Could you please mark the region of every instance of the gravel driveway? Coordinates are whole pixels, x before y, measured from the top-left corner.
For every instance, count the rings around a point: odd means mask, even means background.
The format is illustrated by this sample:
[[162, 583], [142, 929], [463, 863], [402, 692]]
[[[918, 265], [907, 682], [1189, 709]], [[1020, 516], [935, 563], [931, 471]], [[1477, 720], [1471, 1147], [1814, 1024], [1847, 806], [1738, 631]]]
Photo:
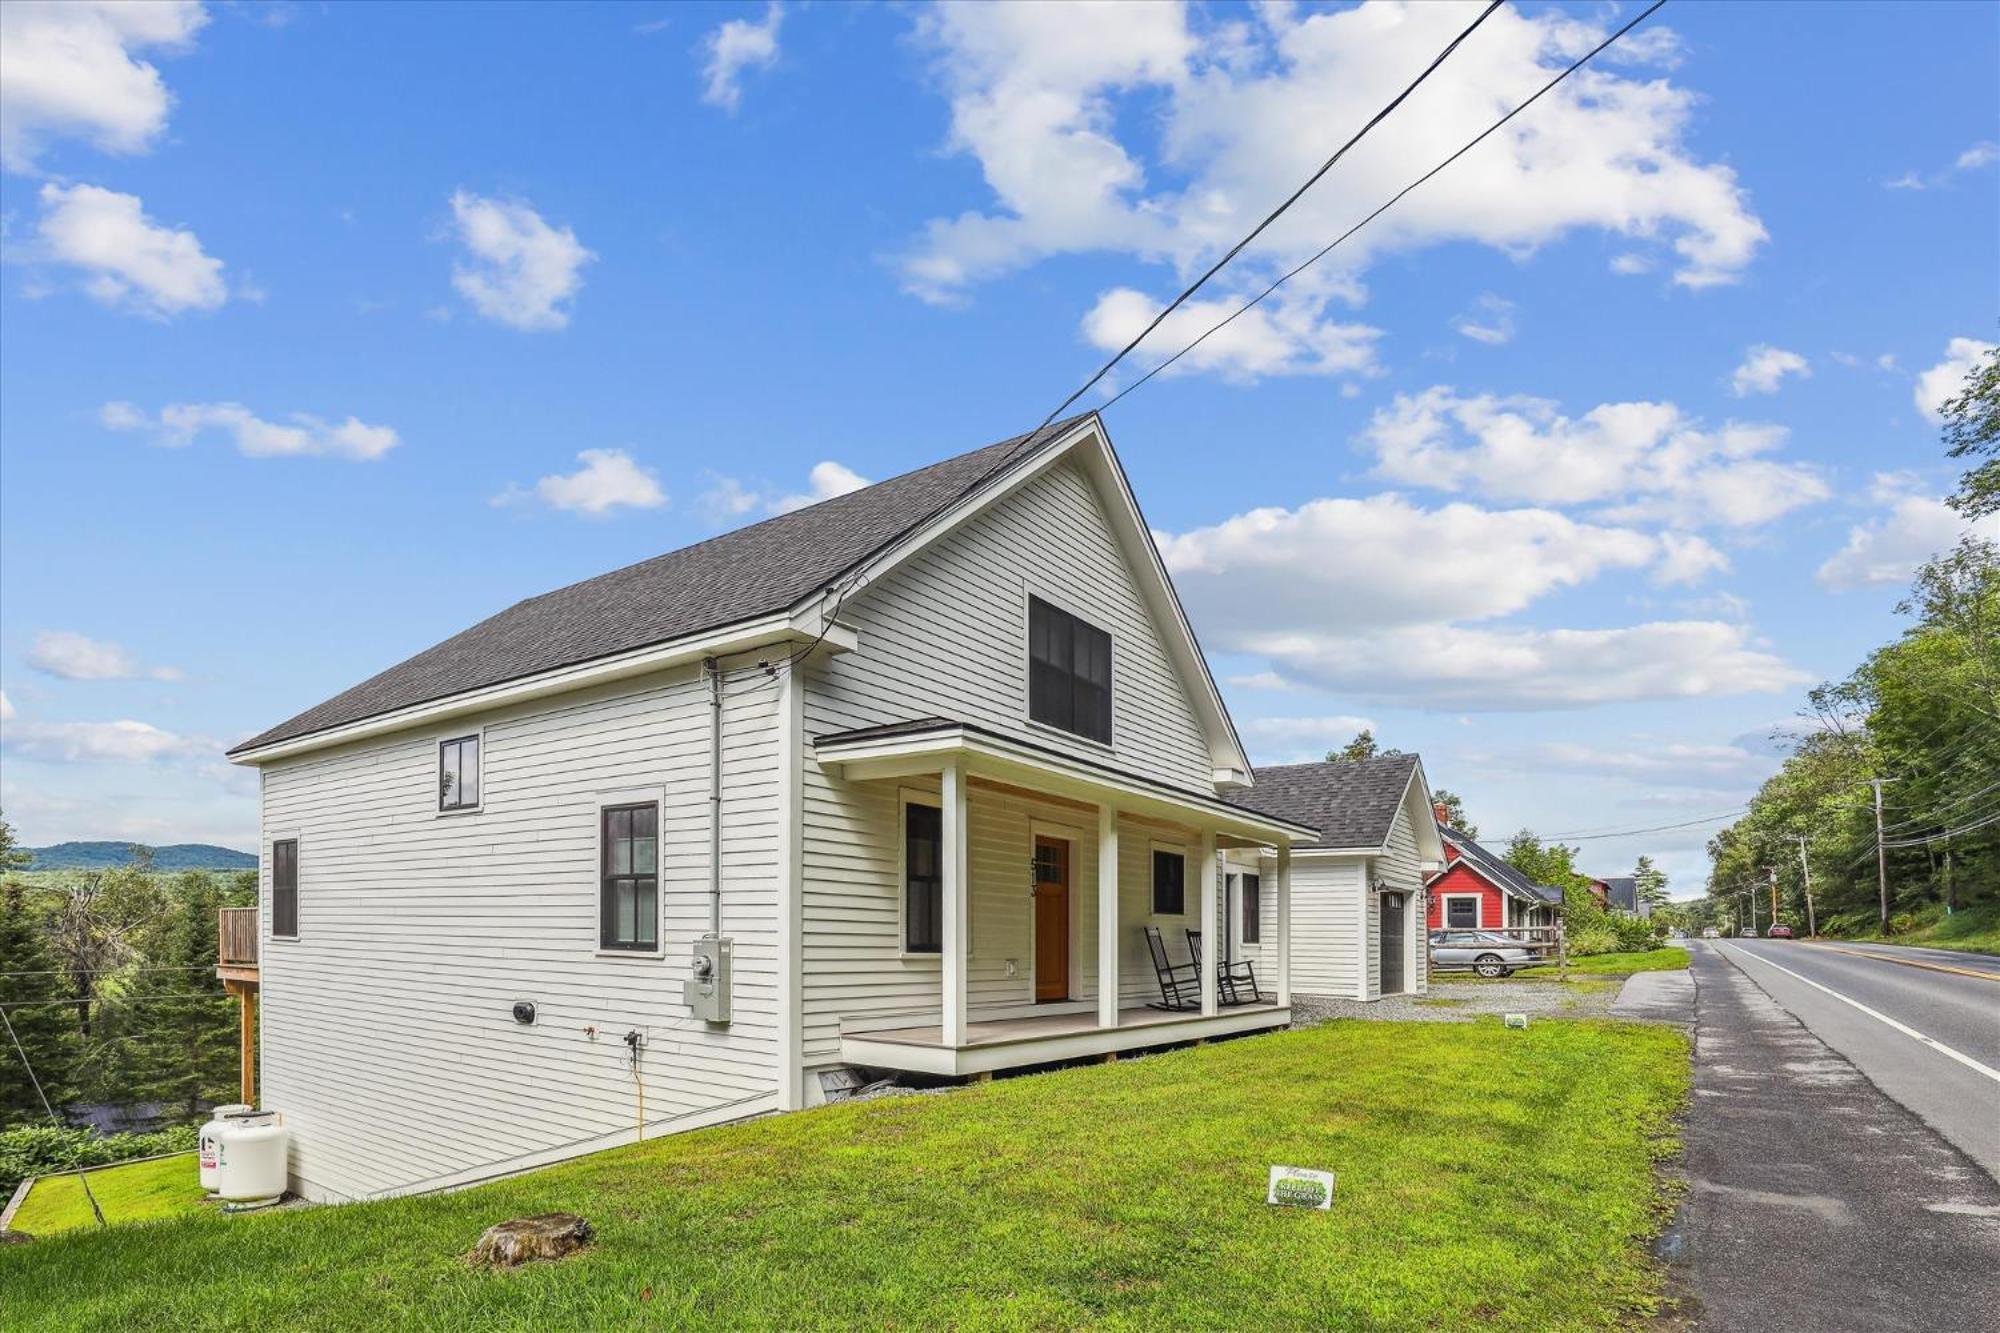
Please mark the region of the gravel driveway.
[[1482, 1016], [1509, 1013], [1525, 1013], [1536, 1016], [1575, 1018], [1606, 1017], [1620, 989], [1617, 981], [1554, 981], [1509, 979], [1493, 981], [1435, 981], [1426, 995], [1395, 995], [1369, 1002], [1293, 994], [1293, 1025], [1308, 1026], [1334, 1018], [1355, 1018], [1388, 1021], [1473, 1021]]

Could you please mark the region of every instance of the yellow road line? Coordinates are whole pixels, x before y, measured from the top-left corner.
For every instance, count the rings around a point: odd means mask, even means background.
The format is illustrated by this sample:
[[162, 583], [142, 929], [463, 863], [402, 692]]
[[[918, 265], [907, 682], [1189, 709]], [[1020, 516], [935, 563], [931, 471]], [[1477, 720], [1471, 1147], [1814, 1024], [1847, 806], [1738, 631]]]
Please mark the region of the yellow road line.
[[1970, 969], [1891, 955], [1821, 943], [1817, 947], [1849, 955], [1945, 973], [1965, 976], [2000, 983], [2000, 973]]

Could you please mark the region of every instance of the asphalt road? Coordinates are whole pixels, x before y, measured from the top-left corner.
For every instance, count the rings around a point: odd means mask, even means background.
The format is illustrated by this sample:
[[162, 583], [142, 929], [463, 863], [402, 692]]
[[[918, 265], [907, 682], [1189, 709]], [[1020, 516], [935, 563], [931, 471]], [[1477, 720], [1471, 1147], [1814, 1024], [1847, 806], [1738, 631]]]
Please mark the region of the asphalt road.
[[1842, 1330], [2000, 1330], [2000, 1182], [1972, 1155], [1975, 1148], [1991, 1159], [2000, 1123], [2000, 1083], [1988, 1077], [2000, 1013], [2000, 983], [1962, 973], [1987, 971], [1992, 964], [1949, 954], [1940, 971], [1798, 943], [1731, 941], [1694, 951], [1695, 1087], [1686, 1132], [1687, 1205], [1661, 1248], [1676, 1265], [1691, 1322], [1706, 1333], [1837, 1333]]
[[1881, 1089], [2000, 1180], [2000, 958], [1902, 946], [1732, 940], [1713, 945], [1784, 1009]]

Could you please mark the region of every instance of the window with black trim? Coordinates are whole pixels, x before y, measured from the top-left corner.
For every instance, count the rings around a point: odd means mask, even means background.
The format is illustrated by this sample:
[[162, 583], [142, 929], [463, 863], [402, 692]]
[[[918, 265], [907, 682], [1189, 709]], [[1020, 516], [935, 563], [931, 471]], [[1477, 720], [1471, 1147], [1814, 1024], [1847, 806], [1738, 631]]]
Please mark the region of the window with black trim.
[[1152, 894], [1152, 911], [1154, 915], [1175, 916], [1185, 915], [1185, 882], [1186, 858], [1182, 852], [1155, 849], [1153, 853]]
[[910, 953], [942, 953], [942, 808], [912, 802], [905, 805], [904, 894], [904, 950]]
[[296, 839], [275, 840], [271, 845], [272, 891], [272, 933], [277, 936], [295, 937], [299, 934], [298, 915], [298, 844]]
[[1244, 944], [1258, 944], [1261, 939], [1261, 875], [1253, 873], [1246, 873], [1241, 876], [1239, 888], [1242, 903], [1241, 940]]
[[658, 947], [657, 805], [649, 803], [607, 807], [601, 810], [601, 914], [600, 947], [607, 950], [655, 951]]
[[440, 745], [439, 780], [439, 810], [444, 811], [476, 808], [480, 802], [480, 738], [477, 734], [443, 741]]
[[1451, 897], [1446, 899], [1446, 925], [1451, 928], [1477, 928], [1479, 924], [1479, 900], [1474, 897]]
[[1031, 595], [1029, 602], [1029, 715], [1032, 720], [1108, 744], [1112, 733], [1112, 698], [1111, 638], [1109, 634]]

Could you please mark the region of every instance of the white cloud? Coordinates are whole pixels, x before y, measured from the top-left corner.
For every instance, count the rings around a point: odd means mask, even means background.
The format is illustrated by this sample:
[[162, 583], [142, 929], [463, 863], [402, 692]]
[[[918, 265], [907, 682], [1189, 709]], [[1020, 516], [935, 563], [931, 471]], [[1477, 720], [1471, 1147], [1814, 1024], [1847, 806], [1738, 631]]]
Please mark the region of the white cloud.
[[1810, 367], [1805, 358], [1797, 353], [1765, 344], [1757, 344], [1749, 348], [1743, 361], [1733, 373], [1731, 383], [1732, 393], [1739, 398], [1755, 393], [1768, 394], [1776, 392], [1786, 374], [1810, 378]]
[[482, 316], [521, 331], [559, 330], [569, 323], [571, 303], [582, 285], [581, 268], [597, 257], [580, 243], [573, 229], [551, 227], [528, 203], [487, 198], [460, 189], [450, 197], [458, 239], [468, 251], [468, 258], [454, 265], [453, 286]]
[[29, 258], [70, 266], [84, 272], [83, 290], [102, 304], [161, 320], [184, 311], [216, 309], [226, 301], [229, 292], [222, 276], [223, 262], [206, 254], [194, 232], [157, 225], [144, 211], [140, 198], [90, 185], [61, 186], [50, 182], [40, 190], [39, 246], [30, 252]]
[[1661, 554], [1653, 572], [1653, 580], [1664, 587], [1697, 583], [1712, 573], [1726, 572], [1731, 566], [1728, 557], [1705, 539], [1692, 534], [1668, 531], [1660, 534]]
[[[1467, 22], [1469, 6], [1382, 4], [1308, 15], [1283, 4], [1262, 7], [1254, 22], [1228, 21], [1175, 4], [945, 5], [923, 10], [916, 24], [951, 103], [950, 150], [976, 158], [992, 196], [991, 208], [933, 220], [901, 261], [906, 287], [928, 301], [958, 301], [971, 285], [1054, 255], [1105, 250], [1194, 272], [1308, 176], [1333, 143], [1366, 120]], [[1735, 280], [1766, 237], [1729, 167], [1699, 161], [1685, 142], [1695, 96], [1654, 71], [1635, 78], [1603, 65], [1584, 70], [1373, 225], [1304, 279], [1308, 293], [1359, 295], [1357, 277], [1379, 255], [1468, 240], [1517, 256], [1581, 228], [1599, 228], [1675, 255], [1677, 282], [1696, 288]], [[1443, 159], [1595, 39], [1602, 28], [1557, 10], [1528, 16], [1508, 8], [1486, 21], [1474, 44], [1353, 151], [1329, 181], [1306, 195], [1238, 264], [1244, 285], [1292, 266], [1324, 245], [1426, 166]], [[1623, 48], [1625, 57], [1665, 63], [1678, 52], [1672, 41]]]
[[702, 100], [733, 112], [739, 107], [741, 94], [740, 77], [746, 68], [771, 68], [779, 57], [778, 33], [783, 17], [781, 6], [774, 2], [769, 5], [761, 22], [738, 19], [726, 21], [708, 35], [703, 45], [708, 57], [704, 70], [705, 86]]
[[26, 656], [28, 666], [67, 680], [126, 680], [147, 679], [169, 681], [181, 679], [182, 674], [177, 668], [148, 666], [127, 649], [118, 644], [94, 639], [74, 631], [53, 630], [37, 633]]
[[1245, 719], [1238, 726], [1259, 763], [1307, 762], [1323, 758], [1327, 751], [1344, 745], [1362, 730], [1375, 730], [1377, 724], [1369, 718], [1349, 715], [1300, 717], [1264, 717]]
[[1986, 356], [1994, 352], [1994, 345], [1972, 338], [1956, 337], [1949, 340], [1943, 360], [1919, 374], [1913, 394], [1915, 404], [1921, 413], [1933, 421], [1941, 421], [1943, 404], [1961, 393], [1966, 378]]
[[1183, 534], [1156, 534], [1163, 558], [1203, 632], [1220, 631], [1222, 644], [1232, 644], [1262, 626], [1387, 626], [1494, 617], [1519, 611], [1550, 592], [1583, 584], [1608, 570], [1643, 568], [1660, 553], [1654, 538], [1631, 530], [1586, 525], [1548, 510], [1487, 511], [1462, 503], [1428, 511], [1395, 494], [1358, 498], [1321, 498], [1292, 509], [1262, 508]]
[[1554, 402], [1529, 397], [1465, 396], [1442, 385], [1415, 395], [1402, 395], [1375, 413], [1360, 440], [1376, 454], [1378, 476], [1450, 492], [1470, 491], [1493, 499], [1555, 505], [1603, 505], [1603, 517], [1624, 521], [1667, 518], [1681, 525], [1757, 526], [1829, 495], [1828, 487], [1812, 467], [1760, 458], [1786, 440], [1782, 427], [1733, 423], [1707, 430], [1671, 403], [1638, 402], [1601, 404], [1578, 418], [1565, 417]]
[[[535, 483], [532, 494], [553, 508], [600, 518], [616, 508], [659, 508], [669, 500], [653, 473], [636, 463], [625, 451], [617, 449], [586, 449], [577, 454], [583, 466], [573, 473], [544, 476]], [[494, 504], [505, 504], [528, 498], [528, 493], [512, 486], [494, 499]]]
[[1229, 676], [1224, 683], [1234, 688], [1283, 691], [1295, 689], [1295, 685], [1274, 671], [1265, 670], [1256, 672]]
[[737, 478], [714, 473], [708, 473], [710, 485], [700, 498], [700, 507], [718, 521], [738, 518], [760, 509], [769, 514], [782, 514], [861, 489], [871, 484], [869, 480], [837, 461], [823, 460], [809, 470], [806, 491], [798, 493], [780, 493], [770, 489], [750, 485]]
[[861, 489], [870, 484], [868, 480], [840, 463], [829, 460], [816, 463], [808, 474], [808, 490], [804, 493], [784, 496], [772, 503], [775, 512], [788, 512]]
[[[1920, 564], [1955, 545], [1961, 536], [1969, 533], [2000, 542], [2000, 514], [1970, 522], [1939, 499], [1905, 494], [1888, 497], [1888, 513], [1879, 519], [1850, 528], [1846, 544], [1819, 567], [1816, 581], [1829, 590], [1843, 591], [1865, 586], [1906, 584]], [[1878, 478], [1877, 495], [1881, 495], [1884, 479]]]
[[1992, 141], [1979, 141], [1962, 150], [1946, 168], [1929, 173], [1909, 170], [1896, 177], [1882, 182], [1885, 189], [1918, 191], [1951, 185], [1956, 175], [1981, 169], [2000, 160], [2000, 144]]
[[1738, 785], [1769, 773], [1776, 765], [1770, 755], [1754, 752], [1736, 744], [1672, 743], [1616, 749], [1556, 740], [1535, 746], [1526, 755], [1528, 772], [1554, 769], [1583, 774], [1666, 781], [1688, 786]]
[[1449, 709], [1526, 710], [1788, 690], [1810, 682], [1811, 677], [1753, 643], [1745, 626], [1709, 621], [1673, 621], [1607, 629], [1486, 629], [1447, 625], [1420, 625], [1357, 633], [1265, 633], [1246, 638], [1244, 648], [1261, 653], [1289, 675], [1319, 688], [1390, 703]]
[[[1308, 374], [1367, 374], [1377, 371], [1374, 346], [1382, 331], [1363, 324], [1339, 322], [1325, 317], [1328, 298], [1304, 293], [1283, 293], [1237, 318], [1175, 363], [1169, 374], [1211, 371], [1232, 382], [1245, 383], [1269, 376]], [[1125, 347], [1159, 311], [1158, 303], [1142, 292], [1122, 287], [1104, 292], [1082, 321], [1083, 334], [1094, 347], [1109, 352]], [[1240, 302], [1191, 300], [1171, 314], [1136, 357], [1141, 365], [1152, 363], [1196, 339], [1231, 314]]]
[[167, 405], [155, 417], [127, 402], [110, 402], [99, 410], [101, 424], [118, 431], [151, 433], [155, 443], [168, 447], [187, 447], [206, 431], [217, 431], [230, 438], [239, 452], [249, 457], [324, 456], [363, 461], [380, 459], [401, 442], [392, 427], [367, 424], [352, 416], [336, 423], [305, 413], [291, 413], [283, 423], [261, 419], [241, 404], [226, 402]]
[[0, 6], [0, 166], [15, 172], [34, 172], [40, 152], [56, 137], [81, 138], [105, 153], [128, 154], [145, 152], [164, 129], [172, 100], [156, 67], [134, 57], [137, 52], [155, 50], [168, 54], [185, 51], [208, 17], [196, 0], [157, 0], [153, 3], [110, 3], [103, 0], [10, 0]]
[[1515, 334], [1514, 303], [1488, 293], [1477, 299], [1472, 310], [1461, 314], [1453, 320], [1452, 327], [1463, 336], [1488, 345], [1503, 345], [1511, 341]]
[[121, 720], [108, 722], [12, 722], [0, 735], [0, 741], [8, 750], [28, 758], [64, 762], [157, 762], [218, 757], [223, 748], [220, 742], [207, 738], [176, 734], [137, 720]]

